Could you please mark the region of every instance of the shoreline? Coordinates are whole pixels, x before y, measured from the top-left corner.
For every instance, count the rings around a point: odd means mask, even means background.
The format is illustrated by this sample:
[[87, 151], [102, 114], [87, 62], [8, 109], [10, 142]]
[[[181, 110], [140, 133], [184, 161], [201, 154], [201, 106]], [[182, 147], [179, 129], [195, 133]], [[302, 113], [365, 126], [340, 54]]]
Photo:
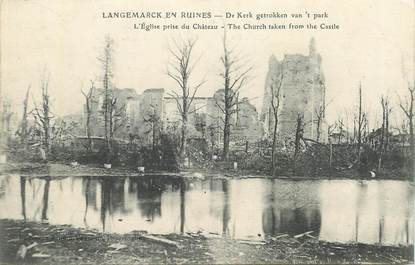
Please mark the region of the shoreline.
[[[0, 261], [8, 263], [19, 263], [23, 262], [49, 264], [137, 264], [160, 263], [212, 264], [271, 263], [275, 264], [298, 263], [366, 263], [388, 263], [406, 264], [413, 260], [413, 245], [403, 246], [387, 246], [363, 244], [352, 244], [332, 243], [318, 240], [316, 236], [311, 233], [305, 233], [301, 235], [291, 236], [284, 234], [266, 238], [261, 241], [251, 241], [239, 239], [232, 239], [215, 234], [191, 233], [160, 235], [148, 234], [144, 231], [137, 231], [124, 234], [104, 233], [93, 230], [77, 228], [67, 225], [56, 225], [20, 220], [0, 219], [0, 236], [2, 244], [0, 244]], [[19, 249], [27, 248], [23, 258]]]
[[73, 166], [63, 163], [39, 163], [27, 162], [23, 163], [17, 162], [8, 162], [10, 163], [0, 164], [0, 174], [17, 174], [23, 177], [104, 177], [132, 177], [155, 176], [166, 175], [174, 177], [191, 178], [237, 178], [241, 179], [248, 178], [262, 178], [275, 179], [298, 180], [345, 180], [349, 179], [354, 180], [398, 180], [414, 182], [414, 179], [397, 176], [393, 174], [386, 176], [383, 174], [375, 177], [365, 176], [358, 176], [354, 171], [342, 171], [331, 174], [327, 172], [317, 177], [313, 176], [303, 176], [283, 174], [276, 176], [270, 176], [261, 171], [243, 170], [229, 170], [197, 168], [188, 168], [177, 171], [162, 171], [150, 170], [143, 173], [138, 172], [134, 168], [128, 167], [116, 167], [109, 169], [90, 164]]

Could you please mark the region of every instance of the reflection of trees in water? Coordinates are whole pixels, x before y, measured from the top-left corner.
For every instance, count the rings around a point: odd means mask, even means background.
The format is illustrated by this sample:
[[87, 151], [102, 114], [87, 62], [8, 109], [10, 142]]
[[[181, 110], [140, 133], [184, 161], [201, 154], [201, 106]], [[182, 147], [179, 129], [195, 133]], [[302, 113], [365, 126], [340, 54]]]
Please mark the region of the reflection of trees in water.
[[10, 176], [1, 176], [0, 183], [0, 199], [4, 198], [5, 194], [6, 194], [6, 190], [9, 185], [10, 180]]
[[47, 215], [48, 205], [49, 197], [50, 183], [50, 179], [49, 177], [45, 179], [44, 191], [43, 195], [42, 206], [42, 214], [41, 219], [42, 221], [47, 220], [48, 220]]
[[[208, 191], [205, 190], [204, 193], [208, 192], [210, 193], [209, 200], [210, 198], [209, 207], [209, 215], [223, 222], [224, 207], [227, 207], [225, 213], [230, 215], [229, 212], [230, 204], [229, 200], [230, 200], [228, 193], [229, 193], [229, 187], [228, 180], [216, 179], [208, 179], [204, 181], [208, 183], [207, 187]], [[223, 233], [223, 228], [222, 231]]]
[[111, 201], [110, 199], [112, 209], [115, 211], [123, 213], [127, 213], [126, 205], [125, 200], [125, 192], [124, 188], [125, 184], [125, 178], [121, 179], [117, 179], [117, 181], [113, 181], [112, 185], [111, 186]]
[[26, 178], [25, 178], [21, 176], [20, 179], [20, 193], [21, 197], [22, 215], [24, 220], [26, 220]]
[[[317, 204], [313, 202], [310, 198], [317, 195], [317, 189], [313, 187], [306, 187], [299, 183], [294, 182], [290, 183], [286, 183], [282, 187], [275, 179], [271, 179], [269, 194], [265, 195], [266, 201], [262, 216], [262, 221], [263, 229], [266, 234], [275, 235], [278, 233], [299, 234], [308, 231], [313, 231], [318, 234], [320, 232], [321, 220], [321, 215]], [[290, 201], [285, 201], [289, 198], [293, 199]]]
[[[407, 204], [405, 208], [405, 232], [406, 244], [409, 245], [410, 243], [410, 228], [409, 224], [411, 219], [411, 214], [414, 208], [414, 189], [410, 188], [408, 188], [406, 195], [406, 200]], [[412, 225], [412, 229], [414, 229], [414, 225]], [[412, 230], [412, 235], [414, 234]]]
[[280, 209], [270, 206], [264, 210], [263, 215], [263, 229], [265, 233], [271, 235], [275, 235], [279, 233], [287, 233], [292, 235], [302, 233], [308, 231], [313, 231], [318, 234], [320, 232], [321, 218], [320, 213], [318, 209], [299, 208], [291, 209]]
[[185, 218], [185, 198], [186, 184], [182, 178], [180, 181], [180, 231], [183, 235], [184, 232]]
[[90, 228], [89, 227], [87, 223], [87, 219], [86, 219], [89, 203], [89, 196], [90, 182], [90, 178], [89, 176], [86, 180], [86, 183], [84, 187], [85, 179], [86, 178], [83, 178], [82, 185], [82, 189], [84, 190], [85, 200], [85, 206], [84, 219], [83, 217], [84, 224], [86, 228]]
[[38, 179], [33, 179], [29, 178], [28, 181], [29, 186], [31, 187], [32, 193], [32, 200], [35, 200], [37, 193], [38, 195], [41, 191], [40, 190], [42, 186], [42, 182]]
[[[213, 179], [209, 178], [204, 180], [196, 179], [183, 179], [182, 187], [180, 190], [181, 210], [181, 225], [184, 225], [185, 213], [184, 215], [185, 207], [185, 193], [188, 192], [191, 199], [196, 201], [189, 202], [190, 205], [189, 212], [190, 219], [188, 221], [189, 225], [193, 229], [208, 229], [213, 224], [200, 222], [199, 220], [193, 220], [198, 217], [193, 212], [201, 212], [201, 218], [212, 218], [220, 226], [219, 231], [215, 230], [214, 233], [221, 232], [223, 236], [230, 236], [230, 230], [229, 225], [231, 218], [231, 211], [229, 191], [230, 187], [229, 181], [226, 179]], [[197, 223], [197, 227], [193, 226]], [[180, 231], [184, 231], [182, 227]]]
[[88, 208], [92, 207], [95, 211], [96, 210], [98, 209], [97, 200], [97, 188], [98, 182], [97, 180], [92, 178], [93, 177], [86, 177], [82, 178], [82, 193], [84, 194], [86, 203], [86, 207]]
[[90, 177], [83, 177], [82, 180], [82, 194], [84, 195], [85, 199], [85, 208], [83, 220], [85, 227], [88, 228], [89, 226], [87, 223], [87, 217], [88, 209], [91, 208], [95, 211], [98, 210], [97, 199], [97, 187], [99, 182], [97, 180]]
[[101, 181], [101, 220], [103, 227], [103, 231], [105, 231], [105, 223], [107, 214], [110, 215], [117, 211], [122, 213], [126, 213], [124, 191], [124, 187], [125, 179], [121, 179], [119, 178], [115, 179], [107, 178], [103, 178]]
[[[209, 179], [209, 186], [210, 191], [216, 191], [223, 192], [225, 187], [227, 192], [228, 191], [228, 187], [227, 180], [215, 179]], [[224, 186], [224, 182], [225, 180], [226, 184]]]
[[125, 203], [125, 194], [124, 189], [125, 179], [106, 179], [103, 181], [106, 185], [105, 186], [105, 190], [109, 198], [109, 205], [110, 209], [114, 212], [117, 212], [126, 213], [127, 211]]
[[110, 207], [109, 209], [110, 201], [110, 187], [111, 183], [107, 180], [102, 180], [101, 185], [101, 213], [100, 215], [101, 221], [103, 228], [103, 232], [105, 232], [105, 227], [107, 211], [111, 214]]
[[150, 178], [146, 179], [138, 179], [136, 183], [136, 189], [137, 193], [138, 205], [140, 211], [143, 216], [151, 220], [158, 216], [161, 216], [161, 195], [165, 187], [163, 187], [167, 184], [163, 182], [161, 178]]
[[177, 178], [170, 176], [144, 176], [146, 177], [130, 178], [128, 182], [127, 192], [132, 195], [136, 197], [138, 202], [137, 207], [143, 217], [147, 218], [148, 221], [152, 221], [155, 218], [161, 216], [161, 199], [162, 193], [166, 191], [171, 192], [180, 190], [183, 194], [181, 197], [181, 204], [184, 204], [184, 194], [186, 187], [184, 182], [181, 178]]
[[356, 207], [357, 211], [355, 217], [355, 242], [358, 242], [359, 234], [359, 218], [362, 211], [362, 207], [364, 203], [367, 199], [367, 193], [368, 187], [367, 183], [361, 180], [360, 180], [357, 185], [358, 185], [358, 190], [356, 202]]
[[225, 236], [229, 236], [229, 230], [230, 212], [230, 208], [229, 189], [229, 184], [228, 180], [224, 179], [222, 181], [222, 189], [224, 193], [223, 211], [222, 224], [222, 235]]

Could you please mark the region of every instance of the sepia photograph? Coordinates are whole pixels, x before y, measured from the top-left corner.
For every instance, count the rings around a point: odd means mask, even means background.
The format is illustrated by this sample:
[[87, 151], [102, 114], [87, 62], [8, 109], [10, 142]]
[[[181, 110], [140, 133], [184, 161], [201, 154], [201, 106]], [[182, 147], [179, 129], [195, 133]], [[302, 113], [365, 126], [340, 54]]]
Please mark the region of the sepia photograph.
[[411, 0], [315, 0], [276, 1], [214, 0], [143, 1], [125, 0], [0, 0], [0, 264], [410, 264], [414, 264], [415, 89], [415, 2]]

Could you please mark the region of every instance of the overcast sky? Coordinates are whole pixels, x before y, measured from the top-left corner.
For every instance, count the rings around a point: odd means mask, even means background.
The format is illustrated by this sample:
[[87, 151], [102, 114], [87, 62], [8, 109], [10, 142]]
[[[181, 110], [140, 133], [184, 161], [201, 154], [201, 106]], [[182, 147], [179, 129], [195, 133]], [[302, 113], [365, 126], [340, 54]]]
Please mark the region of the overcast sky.
[[[370, 0], [236, 1], [204, 0], [194, 1], [104, 1], [78, 0], [68, 1], [4, 0], [1, 6], [1, 87], [3, 95], [11, 100], [15, 108], [21, 107], [26, 88], [31, 85], [35, 99], [40, 89], [40, 76], [46, 67], [50, 75], [50, 88], [56, 113], [61, 115], [79, 111], [82, 103], [81, 87], [87, 88], [89, 80], [97, 78], [101, 73], [97, 58], [102, 51], [104, 38], [107, 33], [115, 40], [115, 85], [120, 88], [134, 88], [139, 93], [148, 88], [177, 89], [177, 85], [165, 74], [169, 56], [167, 45], [169, 40], [180, 36], [198, 38], [194, 56], [202, 56], [194, 75], [194, 83], [204, 78], [208, 81], [200, 90], [199, 96], [211, 96], [215, 90], [221, 88], [221, 81], [218, 75], [220, 70], [221, 40], [222, 30], [158, 31], [147, 32], [133, 29], [133, 24], [144, 20], [126, 19], [111, 20], [102, 18], [102, 12], [115, 11], [202, 11], [220, 15], [228, 11], [251, 11], [255, 13], [268, 13], [273, 11], [282, 13], [327, 12], [330, 18], [325, 22], [340, 24], [340, 30], [313, 31], [268, 30], [262, 31], [228, 31], [231, 44], [255, 66], [251, 83], [241, 93], [250, 98], [260, 111], [269, 57], [273, 54], [280, 60], [286, 52], [307, 54], [310, 37], [315, 37], [317, 49], [323, 59], [323, 70], [326, 78], [327, 98], [331, 102], [327, 113], [330, 120], [336, 119], [340, 112], [351, 109], [356, 101], [358, 83], [362, 82], [366, 108], [376, 121], [380, 95], [387, 94], [395, 101], [405, 88], [406, 78], [413, 81], [414, 63], [414, 6], [411, 0]], [[203, 21], [221, 26], [223, 22], [219, 17]], [[168, 21], [145, 20], [149, 24]], [[246, 20], [246, 22], [261, 23], [261, 21]], [[192, 25], [195, 20], [186, 20]], [[178, 19], [177, 24], [183, 23]]]

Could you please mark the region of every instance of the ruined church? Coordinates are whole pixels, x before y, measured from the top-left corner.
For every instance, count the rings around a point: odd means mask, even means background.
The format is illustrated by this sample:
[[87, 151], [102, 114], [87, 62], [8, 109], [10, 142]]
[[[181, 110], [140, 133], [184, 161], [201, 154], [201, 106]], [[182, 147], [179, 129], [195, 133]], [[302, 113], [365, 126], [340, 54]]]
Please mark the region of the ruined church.
[[[309, 46], [309, 55], [295, 54], [286, 54], [280, 62], [273, 54], [269, 60], [269, 67], [265, 83], [265, 87], [262, 110], [260, 119], [263, 124], [265, 133], [272, 136], [274, 125], [274, 113], [271, 100], [274, 94], [274, 99], [277, 94], [275, 90], [280, 89], [279, 97], [278, 120], [278, 125], [277, 132], [279, 136], [294, 136], [300, 123], [302, 136], [309, 139], [322, 142], [326, 141], [327, 135], [327, 131], [325, 119], [325, 82], [321, 64], [322, 60], [316, 49], [315, 39], [311, 39]], [[270, 91], [274, 88], [274, 92]]]

